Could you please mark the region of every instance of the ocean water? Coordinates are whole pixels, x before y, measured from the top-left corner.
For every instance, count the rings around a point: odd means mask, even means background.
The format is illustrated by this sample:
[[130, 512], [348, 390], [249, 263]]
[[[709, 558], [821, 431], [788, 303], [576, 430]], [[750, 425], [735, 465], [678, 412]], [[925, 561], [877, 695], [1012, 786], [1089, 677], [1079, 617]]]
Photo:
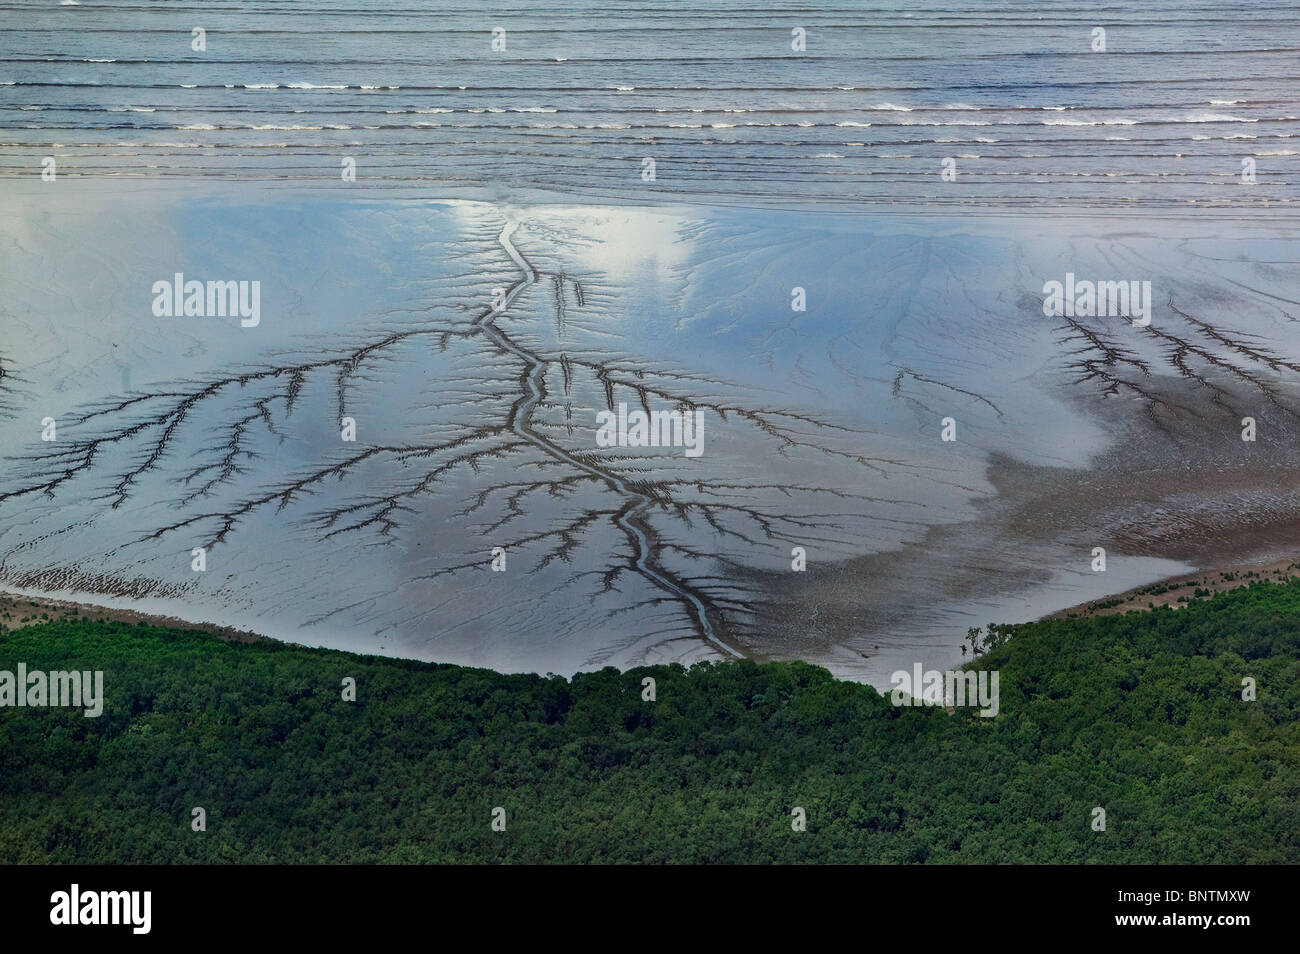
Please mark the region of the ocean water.
[[[1296, 222], [1297, 6], [1154, 4], [1141, 9], [1022, 5], [536, 7], [259, 4], [193, 7], [85, 2], [0, 5], [0, 586], [251, 628], [290, 641], [517, 670], [556, 671], [733, 657], [805, 658], [883, 687], [894, 669], [952, 664], [969, 625], [1022, 620], [1190, 569], [1290, 550], [1300, 524], [1300, 234]], [[1118, 315], [1047, 315], [1047, 281], [1149, 281], [1149, 325]], [[603, 444], [597, 415], [622, 409], [699, 414], [702, 451]], [[259, 317], [158, 315], [155, 285], [185, 280], [259, 282]]]
[[[338, 181], [341, 158], [356, 159], [359, 189], [413, 187], [439, 196], [501, 200], [539, 193], [589, 201], [701, 200], [716, 203], [1033, 207], [1288, 206], [1296, 201], [1300, 89], [1300, 7], [1294, 4], [1156, 2], [1099, 6], [1062, 3], [850, 3], [798, 6], [764, 2], [636, 5], [345, 2], [232, 2], [215, 5], [7, 0], [0, 8], [0, 176], [31, 175], [51, 155], [66, 175], [167, 178], [195, 176], [316, 183]], [[1242, 159], [1256, 160], [1255, 184], [1241, 186]], [[657, 162], [653, 184], [640, 178], [646, 157]], [[192, 50], [194, 27], [205, 29], [206, 50]], [[955, 161], [956, 181], [941, 178], [944, 159]], [[1105, 30], [1105, 52], [1092, 51], [1097, 27]], [[804, 30], [805, 51], [792, 50], [794, 29]], [[504, 29], [504, 49], [492, 49], [494, 28]]]

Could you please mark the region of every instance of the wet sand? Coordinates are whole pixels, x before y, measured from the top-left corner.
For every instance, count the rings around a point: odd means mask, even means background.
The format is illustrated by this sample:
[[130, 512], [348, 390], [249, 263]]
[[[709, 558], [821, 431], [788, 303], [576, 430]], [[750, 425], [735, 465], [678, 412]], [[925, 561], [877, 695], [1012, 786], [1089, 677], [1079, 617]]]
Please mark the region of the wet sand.
[[[1168, 606], [1176, 609], [1189, 602], [1260, 581], [1281, 582], [1300, 577], [1300, 550], [1297, 558], [1285, 558], [1262, 563], [1235, 564], [1231, 566], [1175, 576], [1044, 615], [1040, 619], [1079, 618], [1119, 614]], [[248, 631], [82, 601], [62, 600], [35, 594], [0, 591], [0, 625], [13, 629], [67, 619], [121, 622], [208, 633], [224, 641], [253, 642], [273, 638]]]
[[[969, 626], [1021, 622], [1068, 613], [1100, 612], [1099, 607], [1121, 598], [1118, 610], [1172, 604], [1196, 588], [1181, 586], [1191, 581], [1216, 592], [1249, 572], [1275, 579], [1300, 557], [1300, 454], [1291, 439], [1241, 441], [1238, 411], [1215, 406], [1196, 393], [1204, 388], [1186, 379], [1167, 378], [1148, 385], [1164, 399], [1195, 410], [1161, 419], [1159, 428], [1143, 414], [1110, 413], [1105, 419], [1109, 448], [1083, 468], [1040, 466], [997, 453], [990, 455], [987, 478], [995, 492], [977, 501], [978, 519], [931, 528], [922, 539], [898, 550], [856, 558], [833, 566], [809, 568], [807, 574], [767, 574], [753, 583], [775, 595], [766, 606], [772, 637], [747, 647], [764, 658], [836, 658], [838, 672], [884, 686], [890, 673], [920, 662], [929, 669], [959, 665], [962, 640]], [[1287, 413], [1279, 412], [1267, 424], [1280, 436], [1294, 432]], [[1093, 570], [1093, 548], [1106, 550], [1106, 571]], [[1106, 401], [1093, 400], [1092, 413], [1100, 420]]]
[[[0, 273], [6, 276], [0, 427], [0, 586], [322, 646], [517, 671], [559, 672], [727, 657], [718, 643], [757, 658], [801, 658], [880, 686], [894, 669], [953, 664], [970, 625], [1023, 621], [1196, 570], [1289, 556], [1300, 525], [1300, 369], [1291, 264], [1300, 259], [1300, 237], [1282, 217], [906, 217], [702, 208], [648, 208], [355, 200], [212, 187], [209, 193], [86, 183], [4, 195]], [[1153, 323], [1044, 316], [1042, 282], [1067, 273], [1152, 280]], [[262, 323], [151, 314], [151, 284], [175, 273], [262, 281]], [[705, 453], [599, 445], [595, 412], [619, 406], [703, 412]], [[39, 439], [45, 416], [59, 419], [58, 440]], [[1089, 569], [1093, 547], [1108, 553], [1105, 573]], [[502, 573], [487, 566], [496, 547], [510, 558]], [[206, 548], [205, 572], [192, 572], [192, 549]], [[1240, 439], [1245, 416], [1256, 420], [1258, 440]], [[791, 287], [805, 289], [807, 311], [792, 308]], [[509, 291], [499, 312], [489, 311], [494, 287]], [[940, 438], [943, 419], [956, 421], [956, 441]], [[806, 551], [807, 572], [793, 571], [794, 548]], [[356, 441], [341, 437], [342, 418], [356, 421]]]

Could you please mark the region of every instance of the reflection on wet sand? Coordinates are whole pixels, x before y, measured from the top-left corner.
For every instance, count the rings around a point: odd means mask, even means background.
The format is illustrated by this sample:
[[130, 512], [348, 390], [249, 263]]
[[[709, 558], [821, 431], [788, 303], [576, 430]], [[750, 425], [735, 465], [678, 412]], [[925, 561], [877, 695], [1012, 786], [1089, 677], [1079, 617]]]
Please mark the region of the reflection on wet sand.
[[[1043, 614], [1187, 570], [1281, 546], [1296, 523], [1297, 342], [1290, 279], [1296, 240], [1279, 224], [1127, 219], [950, 221], [722, 210], [491, 206], [472, 203], [321, 203], [289, 197], [232, 210], [218, 200], [179, 202], [163, 190], [129, 203], [109, 194], [75, 213], [14, 199], [4, 216], [26, 230], [0, 256], [5, 273], [33, 276], [10, 296], [3, 360], [5, 466], [0, 478], [0, 583], [30, 591], [77, 595], [305, 642], [513, 669], [557, 670], [743, 655], [810, 658], [844, 675], [884, 683], [899, 659], [948, 666], [968, 626]], [[262, 322], [154, 318], [147, 305], [153, 278], [180, 270], [262, 281]], [[1149, 327], [1122, 318], [1043, 315], [1042, 283], [1065, 272], [1149, 280], [1156, 293]], [[709, 436], [698, 457], [661, 447], [601, 446], [595, 412], [619, 408], [701, 413]], [[270, 221], [311, 223], [307, 245], [240, 241]], [[175, 235], [173, 243], [130, 242], [144, 228]], [[1111, 555], [1105, 574], [1088, 568], [1096, 546]], [[58, 421], [58, 439], [38, 440], [44, 417]], [[70, 254], [68, 234], [97, 236]], [[120, 387], [124, 363], [136, 388]]]

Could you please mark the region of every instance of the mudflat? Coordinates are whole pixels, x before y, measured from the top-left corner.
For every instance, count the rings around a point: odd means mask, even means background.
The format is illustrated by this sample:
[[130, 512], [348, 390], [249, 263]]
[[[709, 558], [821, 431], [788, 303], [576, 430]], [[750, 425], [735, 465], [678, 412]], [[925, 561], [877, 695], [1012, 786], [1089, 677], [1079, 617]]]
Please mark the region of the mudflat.
[[[806, 659], [882, 686], [900, 664], [951, 665], [968, 626], [1029, 619], [1196, 570], [1290, 556], [1297, 513], [1297, 317], [1290, 277], [1299, 239], [1283, 215], [885, 216], [753, 209], [340, 200], [305, 191], [86, 182], [50, 194], [14, 188], [0, 206], [10, 241], [0, 252], [8, 286], [0, 486], [0, 582], [11, 589], [340, 648], [515, 670], [553, 671], [744, 656]], [[250, 328], [237, 315], [154, 315], [152, 287], [173, 278], [179, 254], [187, 280], [260, 281], [260, 321]], [[1044, 287], [1069, 272], [1152, 282], [1149, 325], [1120, 314], [1049, 314]], [[601, 425], [621, 408], [701, 422], [691, 448], [601, 440]]]

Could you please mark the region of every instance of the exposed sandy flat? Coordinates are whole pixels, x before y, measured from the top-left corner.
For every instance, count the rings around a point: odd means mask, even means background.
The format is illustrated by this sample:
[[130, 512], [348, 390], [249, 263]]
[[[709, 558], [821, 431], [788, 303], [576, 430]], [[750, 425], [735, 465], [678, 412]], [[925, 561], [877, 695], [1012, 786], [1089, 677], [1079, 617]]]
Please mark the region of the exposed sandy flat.
[[[1287, 558], [1261, 563], [1241, 564], [1177, 576], [1098, 600], [1087, 602], [1045, 615], [1044, 619], [1070, 618], [1113, 615], [1165, 606], [1178, 607], [1192, 601], [1262, 580], [1281, 582], [1300, 576], [1300, 559]], [[248, 642], [271, 638], [251, 632], [174, 617], [100, 606], [94, 604], [4, 592], [0, 592], [0, 624], [12, 628], [71, 618], [96, 621], [103, 620], [207, 632], [227, 641]]]
[[112, 621], [132, 624], [144, 623], [156, 626], [207, 632], [227, 641], [252, 642], [266, 638], [255, 633], [204, 623], [196, 623], [173, 617], [99, 606], [89, 603], [60, 600], [47, 597], [36, 597], [0, 591], [0, 625], [13, 629], [28, 625], [73, 618], [95, 621]]
[[1300, 576], [1300, 560], [1288, 558], [1260, 564], [1235, 566], [1174, 577], [1157, 583], [1132, 589], [1105, 599], [1086, 603], [1050, 614], [1045, 618], [1061, 618], [1112, 615], [1164, 606], [1178, 607], [1223, 591], [1246, 585], [1258, 580], [1281, 582]]

